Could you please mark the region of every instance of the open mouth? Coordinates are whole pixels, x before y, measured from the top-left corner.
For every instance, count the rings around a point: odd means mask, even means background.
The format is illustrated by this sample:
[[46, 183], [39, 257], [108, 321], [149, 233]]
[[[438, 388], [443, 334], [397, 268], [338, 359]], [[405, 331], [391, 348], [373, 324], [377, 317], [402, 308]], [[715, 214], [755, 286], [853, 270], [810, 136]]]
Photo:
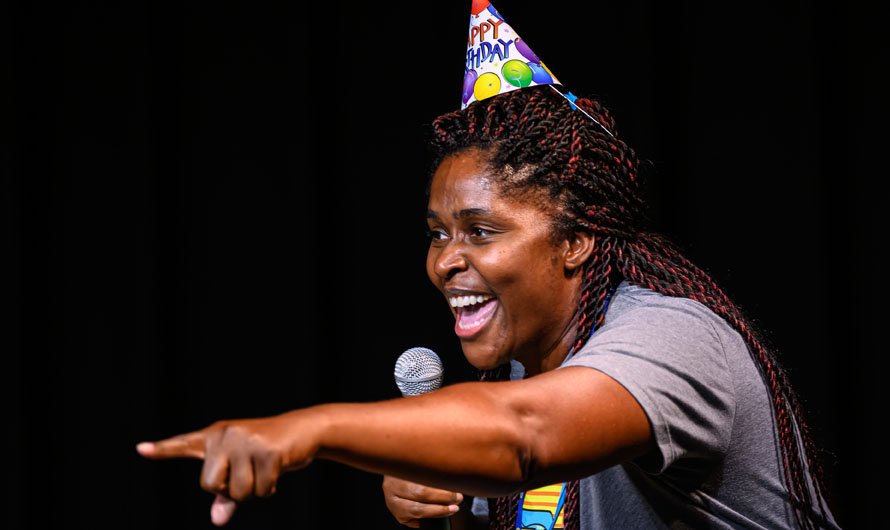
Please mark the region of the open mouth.
[[455, 326], [455, 332], [459, 337], [464, 338], [470, 337], [476, 334], [487, 324], [494, 312], [498, 303], [497, 298], [490, 295], [469, 295], [463, 296], [448, 297], [451, 305], [456, 308], [457, 314]]

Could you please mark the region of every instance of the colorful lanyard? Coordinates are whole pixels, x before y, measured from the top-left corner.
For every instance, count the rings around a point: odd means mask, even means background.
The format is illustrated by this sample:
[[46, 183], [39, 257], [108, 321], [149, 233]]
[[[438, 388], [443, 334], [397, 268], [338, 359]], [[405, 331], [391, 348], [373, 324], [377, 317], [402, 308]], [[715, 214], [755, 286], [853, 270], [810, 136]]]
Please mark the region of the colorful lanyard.
[[564, 504], [566, 493], [566, 482], [539, 488], [520, 494], [519, 506], [517, 514], [516, 530], [552, 530], [564, 528], [563, 520]]

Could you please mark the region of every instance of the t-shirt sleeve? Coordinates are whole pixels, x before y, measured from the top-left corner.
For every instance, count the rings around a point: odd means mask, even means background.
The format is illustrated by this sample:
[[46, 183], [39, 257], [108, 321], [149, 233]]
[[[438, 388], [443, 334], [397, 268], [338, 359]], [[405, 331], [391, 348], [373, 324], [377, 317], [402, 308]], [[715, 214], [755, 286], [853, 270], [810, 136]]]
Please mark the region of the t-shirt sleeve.
[[691, 300], [665, 297], [662, 302], [629, 308], [597, 330], [585, 346], [562, 366], [586, 366], [605, 373], [626, 388], [639, 403], [648, 417], [657, 446], [657, 454], [645, 456], [635, 462], [646, 471], [659, 474], [680, 459], [697, 459], [714, 460], [722, 458], [729, 444], [735, 408], [735, 397], [724, 350], [719, 335], [714, 327], [717, 316], [704, 306]]

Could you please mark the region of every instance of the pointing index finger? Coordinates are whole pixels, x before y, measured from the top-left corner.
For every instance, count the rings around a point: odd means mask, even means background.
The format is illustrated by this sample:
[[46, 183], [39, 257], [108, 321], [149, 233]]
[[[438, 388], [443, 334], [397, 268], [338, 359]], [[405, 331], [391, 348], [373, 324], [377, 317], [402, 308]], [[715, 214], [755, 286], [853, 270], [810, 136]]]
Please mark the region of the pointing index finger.
[[194, 432], [180, 435], [156, 442], [145, 442], [139, 443], [136, 447], [137, 451], [144, 457], [155, 459], [182, 458], [188, 458], [203, 459], [205, 455], [205, 434], [202, 430]]

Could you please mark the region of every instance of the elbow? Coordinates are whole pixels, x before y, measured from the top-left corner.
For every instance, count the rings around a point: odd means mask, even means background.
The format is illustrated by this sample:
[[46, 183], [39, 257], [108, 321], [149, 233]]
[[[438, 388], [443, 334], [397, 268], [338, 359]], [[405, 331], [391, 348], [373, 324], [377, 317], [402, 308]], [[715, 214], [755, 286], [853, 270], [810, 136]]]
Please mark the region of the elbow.
[[515, 428], [512, 446], [516, 478], [515, 483], [511, 484], [512, 489], [511, 493], [525, 491], [548, 484], [552, 474], [554, 460], [550, 452], [553, 446], [553, 442], [547, 434], [551, 430], [546, 418], [546, 413], [534, 407], [514, 409]]
[[546, 412], [522, 399], [501, 401], [497, 407], [498, 413], [488, 415], [486, 421], [488, 447], [487, 470], [488, 480], [484, 479], [486, 492], [486, 496], [502, 496], [528, 490], [530, 485], [537, 484], [541, 479], [541, 465], [546, 466], [547, 459], [546, 454], [548, 436], [541, 434], [547, 432]]
[[536, 460], [533, 448], [530, 444], [520, 444], [517, 448], [516, 455], [519, 477], [519, 481], [517, 491], [525, 490], [534, 474], [537, 460]]
[[477, 476], [478, 482], [473, 485], [482, 488], [474, 494], [489, 497], [498, 497], [510, 495], [527, 490], [535, 475], [535, 462], [534, 453], [530, 445], [523, 443], [502, 443], [501, 448], [496, 455], [491, 455], [489, 462], [495, 465], [489, 469], [488, 477], [481, 475]]
[[505, 484], [505, 490], [502, 494], [510, 494], [527, 490], [530, 484], [534, 482], [539, 470], [539, 452], [541, 448], [537, 446], [535, 436], [528, 436], [527, 433], [537, 431], [529, 429], [528, 419], [520, 412], [516, 417], [516, 421], [510, 437], [513, 441], [510, 445], [510, 457], [512, 470]]

